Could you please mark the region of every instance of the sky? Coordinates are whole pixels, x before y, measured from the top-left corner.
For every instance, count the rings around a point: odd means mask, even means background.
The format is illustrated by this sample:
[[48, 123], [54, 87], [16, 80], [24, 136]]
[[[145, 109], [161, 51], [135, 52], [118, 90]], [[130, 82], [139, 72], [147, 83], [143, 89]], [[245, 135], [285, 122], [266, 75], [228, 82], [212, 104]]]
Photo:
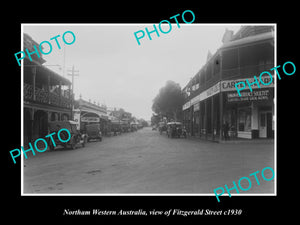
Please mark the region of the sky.
[[[70, 70], [74, 66], [75, 70], [79, 70], [79, 76], [74, 77], [74, 86], [75, 100], [81, 95], [83, 99], [113, 107], [122, 108], [136, 117], [150, 120], [152, 113], [151, 106], [155, 97], [168, 80], [172, 80], [178, 83], [183, 88], [194, 75], [205, 65], [208, 52], [209, 50], [213, 55], [222, 44], [222, 38], [226, 28], [236, 32], [241, 25], [229, 24], [180, 24], [180, 28], [174, 23], [170, 32], [166, 34], [159, 32], [159, 38], [155, 32], [151, 34], [152, 40], [148, 38], [146, 33], [144, 38], [140, 39], [141, 44], [139, 46], [133, 33], [143, 29], [147, 27], [150, 32], [153, 28], [153, 24], [146, 24], [23, 24], [23, 32], [28, 34], [38, 43], [49, 41], [52, 45], [52, 52], [47, 55], [42, 55], [48, 68], [63, 76], [63, 64], [66, 70]], [[67, 31], [72, 31], [76, 38], [74, 43], [70, 45], [63, 45], [62, 35]], [[61, 35], [57, 39], [62, 48], [59, 50], [54, 40], [49, 39], [58, 35]], [[67, 42], [72, 41], [72, 37], [69, 33], [65, 35]], [[168, 31], [169, 25], [163, 25], [161, 29]], [[47, 44], [43, 44], [44, 52], [48, 51]], [[65, 77], [71, 80], [66, 71]]]

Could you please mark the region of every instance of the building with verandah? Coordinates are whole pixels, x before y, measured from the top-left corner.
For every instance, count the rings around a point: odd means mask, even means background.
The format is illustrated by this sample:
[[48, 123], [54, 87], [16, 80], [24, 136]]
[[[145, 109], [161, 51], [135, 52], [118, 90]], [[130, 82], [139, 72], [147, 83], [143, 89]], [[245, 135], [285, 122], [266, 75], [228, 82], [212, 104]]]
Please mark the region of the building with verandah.
[[[32, 62], [26, 57], [23, 62], [23, 105], [24, 139], [24, 145], [26, 145], [33, 140], [43, 137], [48, 134], [48, 122], [53, 121], [70, 120], [72, 115], [72, 111], [73, 97], [71, 91], [71, 82], [67, 79], [43, 65], [46, 61], [42, 57], [41, 52], [39, 57], [35, 54], [31, 54]], [[28, 34], [24, 34], [24, 49], [28, 49], [29, 53], [34, 51], [33, 45], [38, 46], [38, 43], [33, 40]]]
[[[183, 122], [190, 135], [212, 140], [219, 140], [224, 139], [224, 129], [227, 129], [229, 138], [244, 138], [248, 139], [263, 138], [274, 138], [274, 82], [276, 77], [270, 69], [274, 67], [274, 25], [264, 26], [242, 26], [238, 32], [234, 35], [232, 31], [226, 30], [223, 39], [223, 45], [213, 54], [210, 53], [205, 64], [195, 75], [183, 89], [185, 100], [183, 107]], [[241, 91], [242, 97], [239, 96], [235, 87], [235, 83], [243, 81], [247, 79], [252, 82], [254, 76], [258, 77], [263, 71], [269, 71], [273, 77], [269, 85], [259, 88], [253, 84], [252, 91], [248, 87]], [[271, 79], [269, 76], [263, 79]]]

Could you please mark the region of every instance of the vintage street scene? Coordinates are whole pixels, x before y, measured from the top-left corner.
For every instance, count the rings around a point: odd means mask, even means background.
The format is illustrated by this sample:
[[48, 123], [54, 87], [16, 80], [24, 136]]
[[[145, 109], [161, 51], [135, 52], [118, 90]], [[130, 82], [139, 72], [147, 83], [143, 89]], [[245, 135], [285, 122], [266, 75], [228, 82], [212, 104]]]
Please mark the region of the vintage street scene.
[[[22, 128], [23, 145], [22, 164], [22, 194], [27, 195], [136, 195], [214, 195], [214, 189], [222, 187], [225, 193], [248, 195], [276, 195], [276, 75], [274, 71], [276, 55], [276, 24], [253, 25], [233, 24], [183, 24], [179, 27], [176, 23], [156, 25], [135, 24], [22, 24], [22, 38], [23, 48], [17, 59], [22, 68]], [[138, 31], [145, 36], [137, 43], [134, 33]], [[165, 36], [168, 25], [172, 31]]]

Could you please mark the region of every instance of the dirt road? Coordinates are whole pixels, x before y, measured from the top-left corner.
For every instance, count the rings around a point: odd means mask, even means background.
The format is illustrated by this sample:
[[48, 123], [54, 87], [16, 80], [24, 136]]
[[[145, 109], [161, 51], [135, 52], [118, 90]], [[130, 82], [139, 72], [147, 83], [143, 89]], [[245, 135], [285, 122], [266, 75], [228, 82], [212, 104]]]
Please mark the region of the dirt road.
[[[225, 184], [233, 188], [232, 180], [236, 182], [241, 178], [268, 166], [274, 168], [274, 143], [266, 143], [222, 144], [204, 141], [185, 139], [168, 139], [165, 134], [160, 135], [158, 131], [153, 131], [149, 128], [145, 128], [136, 132], [123, 134], [119, 136], [104, 138], [102, 142], [89, 142], [85, 148], [78, 148], [74, 150], [66, 150], [60, 149], [39, 153], [35, 156], [30, 156], [24, 162], [24, 194], [31, 193], [44, 193], [97, 194], [111, 193], [116, 194], [146, 194], [150, 193], [173, 194], [213, 194], [213, 189]], [[245, 193], [274, 193], [274, 181], [265, 181], [260, 177], [260, 185], [257, 184], [252, 176], [252, 188]]]

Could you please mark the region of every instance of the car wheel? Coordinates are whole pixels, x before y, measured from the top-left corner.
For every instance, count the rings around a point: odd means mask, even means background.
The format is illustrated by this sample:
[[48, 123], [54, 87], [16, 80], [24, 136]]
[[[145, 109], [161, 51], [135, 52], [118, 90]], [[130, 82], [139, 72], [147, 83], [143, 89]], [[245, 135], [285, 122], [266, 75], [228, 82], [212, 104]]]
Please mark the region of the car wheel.
[[85, 137], [84, 137], [82, 145], [82, 147], [85, 147], [85, 143], [87, 142], [87, 138]]
[[48, 143], [50, 150], [54, 150], [55, 148], [52, 142], [49, 142], [49, 145]]
[[71, 149], [75, 150], [76, 148], [76, 141], [74, 137], [72, 139], [71, 137], [70, 143]]
[[74, 143], [71, 144], [71, 149], [75, 150], [76, 148], [76, 144]]

